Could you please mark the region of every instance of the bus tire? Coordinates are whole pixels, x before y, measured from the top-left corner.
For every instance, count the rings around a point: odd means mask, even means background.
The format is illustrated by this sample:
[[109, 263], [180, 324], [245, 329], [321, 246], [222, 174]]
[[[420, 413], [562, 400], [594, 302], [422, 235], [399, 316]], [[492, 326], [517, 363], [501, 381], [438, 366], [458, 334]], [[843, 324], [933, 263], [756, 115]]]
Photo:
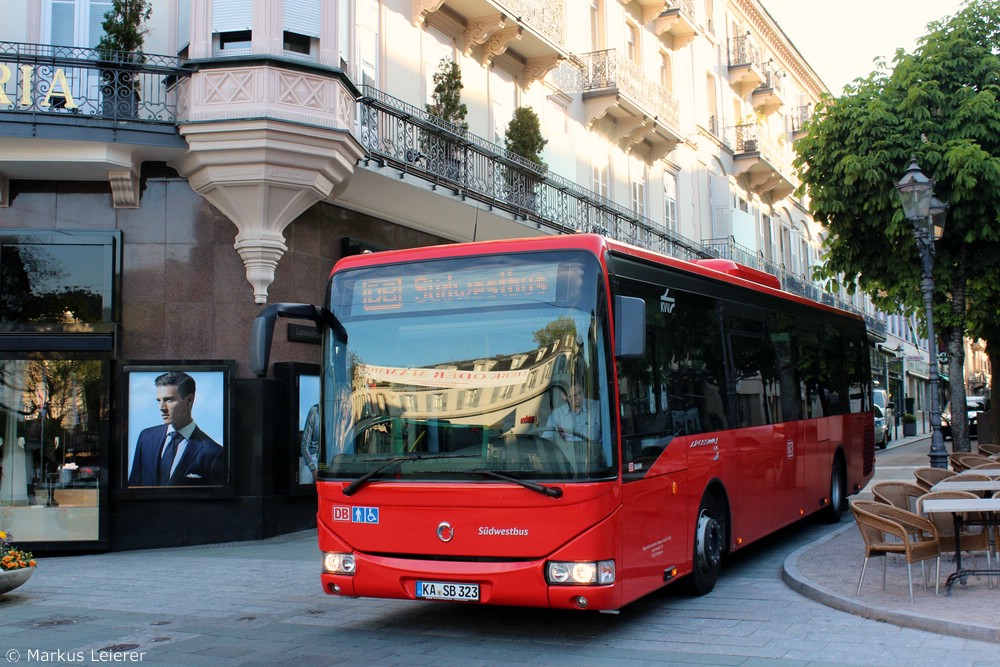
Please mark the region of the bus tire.
[[725, 549], [726, 531], [726, 515], [723, 505], [714, 495], [706, 494], [701, 502], [695, 524], [692, 570], [687, 582], [687, 587], [690, 593], [696, 595], [704, 595], [712, 591], [721, 569], [722, 556]]
[[845, 474], [843, 464], [840, 458], [836, 458], [832, 467], [830, 476], [829, 503], [822, 509], [820, 517], [822, 522], [830, 524], [834, 524], [839, 522], [843, 513], [845, 504]]

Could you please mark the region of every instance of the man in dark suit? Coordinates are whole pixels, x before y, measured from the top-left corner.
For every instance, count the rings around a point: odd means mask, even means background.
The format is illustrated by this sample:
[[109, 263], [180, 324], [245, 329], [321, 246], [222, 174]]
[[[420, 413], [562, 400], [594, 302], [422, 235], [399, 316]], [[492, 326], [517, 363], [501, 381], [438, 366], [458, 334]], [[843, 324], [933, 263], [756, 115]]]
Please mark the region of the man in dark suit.
[[198, 486], [221, 485], [225, 482], [223, 448], [197, 427], [192, 417], [196, 386], [193, 378], [184, 372], [167, 372], [155, 378], [157, 401], [165, 424], [146, 428], [139, 434], [128, 482], [129, 486]]

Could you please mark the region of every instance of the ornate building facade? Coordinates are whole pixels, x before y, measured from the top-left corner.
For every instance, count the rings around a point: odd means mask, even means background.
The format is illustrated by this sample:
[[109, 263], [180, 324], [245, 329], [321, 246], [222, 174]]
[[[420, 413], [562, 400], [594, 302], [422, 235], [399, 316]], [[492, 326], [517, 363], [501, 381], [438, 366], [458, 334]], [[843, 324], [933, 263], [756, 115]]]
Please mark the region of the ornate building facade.
[[[320, 349], [299, 329], [277, 335], [274, 356], [298, 369], [257, 380], [247, 370], [249, 324], [265, 301], [322, 302], [327, 277], [338, 257], [362, 250], [593, 231], [682, 258], [724, 257], [774, 273], [785, 289], [865, 313], [874, 342], [888, 351], [905, 342], [859, 297], [825, 294], [809, 277], [820, 257], [823, 233], [797, 191], [792, 145], [826, 86], [759, 2], [744, 0], [155, 0], [142, 54], [97, 51], [108, 0], [12, 0], [0, 31], [0, 337], [2, 378], [0, 519], [22, 542], [55, 547], [126, 548], [261, 537], [314, 523], [315, 496], [299, 476], [298, 377], [316, 372]], [[141, 387], [159, 372], [180, 369], [220, 387], [219, 396], [199, 390], [194, 419], [212, 425], [225, 452], [225, 484], [174, 489], [129, 486], [129, 475], [144, 410]], [[460, 65], [467, 129], [441, 121], [426, 112], [442, 60]], [[543, 168], [504, 149], [506, 125], [522, 105], [537, 112], [546, 141]], [[876, 353], [876, 377], [903, 384], [906, 372], [891, 365], [898, 355]]]

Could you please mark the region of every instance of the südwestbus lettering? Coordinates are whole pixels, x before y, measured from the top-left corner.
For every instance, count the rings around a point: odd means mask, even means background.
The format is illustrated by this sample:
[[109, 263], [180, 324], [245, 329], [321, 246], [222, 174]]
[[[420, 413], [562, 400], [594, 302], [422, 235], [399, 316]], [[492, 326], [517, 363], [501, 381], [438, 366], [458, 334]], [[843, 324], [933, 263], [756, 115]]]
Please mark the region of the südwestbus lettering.
[[529, 533], [528, 529], [523, 529], [515, 527], [507, 528], [486, 527], [480, 526], [477, 533], [481, 536], [522, 536], [526, 537]]

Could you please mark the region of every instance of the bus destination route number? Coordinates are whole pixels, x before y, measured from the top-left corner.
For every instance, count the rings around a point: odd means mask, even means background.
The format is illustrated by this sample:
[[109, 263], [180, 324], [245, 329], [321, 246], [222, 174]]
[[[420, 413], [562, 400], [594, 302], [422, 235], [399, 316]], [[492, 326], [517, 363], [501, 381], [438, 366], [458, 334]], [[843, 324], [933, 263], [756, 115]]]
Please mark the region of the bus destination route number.
[[422, 599], [428, 599], [462, 601], [479, 601], [480, 593], [480, 588], [478, 584], [416, 581], [416, 597]]

